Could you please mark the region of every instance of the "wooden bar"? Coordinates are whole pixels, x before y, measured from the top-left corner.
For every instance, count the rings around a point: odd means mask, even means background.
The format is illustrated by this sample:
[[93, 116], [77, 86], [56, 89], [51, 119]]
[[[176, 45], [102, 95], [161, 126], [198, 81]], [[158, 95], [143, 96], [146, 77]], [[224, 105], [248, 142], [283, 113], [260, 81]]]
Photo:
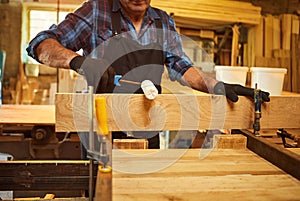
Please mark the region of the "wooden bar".
[[[248, 129], [252, 128], [254, 117], [254, 113], [253, 100], [246, 97], [239, 97], [239, 101], [236, 104], [226, 100], [225, 96], [219, 96], [202, 93], [200, 94], [161, 94], [153, 101], [148, 100], [141, 94], [127, 95], [129, 94], [99, 94], [94, 96], [102, 96], [106, 98], [107, 104], [107, 111], [109, 130], [114, 131], [164, 130], [188, 130], [211, 129]], [[272, 96], [270, 102], [262, 104], [262, 109], [261, 128], [299, 128], [300, 122], [300, 94], [287, 93], [281, 96]], [[56, 94], [56, 132], [77, 131], [88, 131], [87, 101], [88, 94]]]
[[[113, 152], [113, 162], [114, 166], [113, 179], [113, 200], [132, 201], [141, 200], [146, 201], [161, 200], [159, 201], [178, 200], [187, 200], [191, 201], [206, 200], [242, 200], [248, 201], [253, 200], [278, 200], [280, 197], [283, 200], [294, 200], [299, 198], [300, 186], [300, 181], [268, 162], [254, 153], [247, 149], [234, 150], [230, 149], [194, 149], [184, 150], [173, 149], [169, 150], [126, 150], [126, 152]], [[149, 172], [144, 172], [140, 170], [149, 170]]]
[[5, 104], [0, 107], [0, 124], [29, 124], [50, 125], [54, 125], [55, 123], [55, 106], [53, 105], [7, 105]]
[[300, 173], [299, 169], [300, 165], [300, 157], [299, 155], [288, 150], [282, 147], [280, 147], [273, 143], [268, 141], [268, 140], [258, 136], [254, 136], [251, 131], [243, 130], [244, 135], [247, 137], [247, 148], [251, 150], [263, 158], [264, 158], [291, 175], [300, 180]]
[[291, 44], [291, 37], [292, 19], [292, 15], [290, 14], [283, 14], [282, 17], [282, 48], [286, 50], [290, 50]]
[[264, 17], [265, 22], [264, 31], [264, 56], [268, 58], [270, 58], [272, 57], [273, 41], [273, 17], [270, 15], [266, 15], [268, 16]]
[[122, 149], [148, 149], [148, 140], [144, 139], [114, 139], [113, 143], [115, 148]]

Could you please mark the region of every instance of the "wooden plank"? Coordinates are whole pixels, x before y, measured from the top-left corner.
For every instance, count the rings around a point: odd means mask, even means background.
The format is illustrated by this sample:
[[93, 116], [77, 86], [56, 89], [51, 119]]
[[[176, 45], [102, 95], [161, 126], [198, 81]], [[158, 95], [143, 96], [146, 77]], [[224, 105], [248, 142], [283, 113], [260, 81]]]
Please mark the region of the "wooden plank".
[[283, 90], [286, 91], [292, 91], [292, 73], [291, 62], [291, 58], [285, 57], [287, 58], [283, 58], [279, 59], [280, 63], [280, 67], [288, 69], [287, 70], [287, 72], [284, 77]]
[[148, 149], [148, 140], [146, 139], [114, 139], [113, 143], [115, 148], [122, 149]]
[[279, 49], [274, 49], [273, 52], [273, 57], [276, 58], [290, 58], [290, 52], [289, 50]]
[[259, 57], [258, 57], [256, 57], [255, 60], [255, 66], [258, 67], [281, 67], [280, 64], [280, 59], [276, 58]]
[[[226, 149], [216, 149], [210, 150], [200, 149], [178, 150], [129, 150], [124, 154], [120, 152], [113, 152], [113, 163], [115, 167], [113, 174], [113, 200], [122, 200], [126, 201], [145, 200], [145, 201], [160, 200], [164, 201], [171, 200], [185, 200], [198, 201], [201, 197], [201, 200], [240, 200], [242, 196], [244, 201], [257, 200], [278, 200], [282, 195], [283, 200], [292, 200], [299, 197], [300, 182], [283, 171], [266, 161], [247, 149], [236, 150]], [[152, 171], [144, 174], [139, 170], [149, 170], [150, 165]], [[128, 169], [122, 169], [122, 167], [128, 167]]]
[[292, 15], [290, 14], [283, 14], [282, 17], [282, 48], [286, 50], [290, 50], [291, 44], [291, 33], [292, 19]]
[[276, 16], [273, 16], [273, 28], [272, 26], [273, 30], [273, 35], [272, 39], [273, 39], [272, 45], [273, 45], [272, 49], [281, 49], [281, 27], [280, 18]]
[[[112, 131], [165, 130], [188, 130], [215, 129], [252, 128], [254, 118], [253, 101], [246, 97], [239, 97], [239, 101], [236, 103], [227, 102], [225, 97], [201, 93], [196, 94], [161, 94], [153, 101], [148, 100], [141, 94], [97, 94], [96, 97], [105, 97], [107, 102], [107, 111], [109, 130]], [[262, 111], [261, 128], [298, 128], [300, 124], [300, 110], [299, 106], [300, 102], [300, 94], [292, 94], [294, 93], [285, 94], [284, 92], [282, 96], [272, 96], [270, 102], [262, 104]], [[56, 96], [56, 132], [75, 131], [88, 131], [87, 101], [88, 94], [62, 94], [58, 93]]]
[[213, 142], [216, 143], [216, 147], [220, 149], [245, 149], [246, 147], [247, 142], [247, 138], [244, 136], [240, 134], [235, 134], [233, 135], [214, 135], [213, 138]]
[[221, 24], [228, 23], [237, 23], [239, 22], [247, 24], [258, 24], [259, 22], [261, 7], [256, 7], [249, 3], [242, 2], [221, 0], [219, 1], [202, 1], [204, 0], [192, 1], [185, 0], [181, 1], [173, 1], [171, 2], [166, 0], [160, 1], [155, 0], [150, 2], [152, 6], [160, 8], [167, 11], [168, 13], [172, 13], [176, 16], [185, 17], [183, 18], [190, 19], [192, 18], [204, 20], [209, 20], [213, 22]]
[[273, 41], [273, 17], [270, 15], [266, 15], [268, 16], [264, 17], [264, 55], [266, 58], [270, 58], [272, 57]]
[[255, 43], [256, 39], [257, 28], [256, 27], [252, 27], [248, 29], [248, 35], [247, 39], [248, 43], [248, 66], [251, 66], [249, 67], [255, 66], [255, 62], [256, 56], [255, 58], [256, 53], [256, 49], [257, 49], [260, 47], [255, 45], [258, 45]]
[[291, 41], [292, 39], [291, 48], [291, 91], [296, 92], [300, 91], [300, 88], [298, 88], [300, 84], [299, 85], [300, 80], [299, 75], [300, 75], [300, 71], [298, 67], [299, 56], [297, 53], [297, 49], [299, 41], [299, 20], [298, 16], [292, 16], [292, 32]]
[[44, 125], [42, 124], [50, 125], [54, 125], [55, 123], [55, 106], [53, 105], [2, 105], [0, 108], [0, 124], [33, 124]]
[[238, 25], [234, 25], [232, 28], [233, 35], [232, 40], [231, 58], [231, 66], [237, 66], [237, 62], [239, 54], [239, 43], [238, 41], [240, 32], [239, 31], [239, 27]]
[[215, 32], [210, 30], [200, 30], [199, 36], [202, 38], [206, 38], [211, 39], [213, 40], [215, 36]]
[[300, 156], [282, 147], [278, 146], [271, 142], [265, 139], [258, 136], [254, 136], [250, 131], [244, 130], [243, 131], [244, 135], [247, 136], [247, 148], [251, 150], [272, 163], [286, 172], [292, 175], [299, 180], [300, 180], [300, 173], [299, 169], [300, 165]]
[[[264, 33], [264, 18], [261, 18], [259, 24], [255, 26], [255, 40], [253, 41], [249, 41], [248, 39], [248, 43], [250, 42], [254, 42], [255, 50], [255, 55], [252, 56], [256, 57], [254, 56], [263, 57], [264, 55], [264, 45], [263, 41]], [[251, 68], [253, 66], [252, 64]]]
[[286, 149], [300, 156], [300, 148], [290, 148]]

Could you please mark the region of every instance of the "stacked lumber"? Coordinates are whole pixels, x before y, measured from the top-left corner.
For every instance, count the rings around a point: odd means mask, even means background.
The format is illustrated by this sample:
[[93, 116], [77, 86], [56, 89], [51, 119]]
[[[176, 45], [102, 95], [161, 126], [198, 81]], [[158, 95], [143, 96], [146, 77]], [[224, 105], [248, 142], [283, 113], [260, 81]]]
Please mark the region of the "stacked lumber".
[[299, 54], [300, 50], [299, 35], [299, 18], [297, 15], [289, 14], [283, 14], [279, 16], [266, 15], [262, 17], [260, 23], [254, 27], [248, 30], [247, 62], [247, 66], [268, 67], [272, 67], [287, 68], [288, 72], [285, 76], [283, 90], [288, 91], [300, 93], [300, 59]]
[[202, 28], [204, 27], [214, 29], [215, 27], [233, 24], [233, 23], [254, 24], [259, 24], [260, 19], [261, 15], [261, 7], [254, 6], [250, 3], [246, 2], [235, 1], [229, 0], [192, 0], [194, 1], [186, 0], [152, 0], [150, 5], [164, 10], [173, 16], [177, 25], [180, 27], [193, 28]]

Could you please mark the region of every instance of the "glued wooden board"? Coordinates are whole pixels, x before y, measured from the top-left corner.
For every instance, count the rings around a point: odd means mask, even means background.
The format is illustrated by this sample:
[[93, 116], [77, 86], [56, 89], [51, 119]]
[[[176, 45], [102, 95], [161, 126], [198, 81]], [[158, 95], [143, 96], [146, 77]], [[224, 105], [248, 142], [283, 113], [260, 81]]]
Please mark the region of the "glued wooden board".
[[[145, 99], [144, 95], [138, 94], [131, 95], [125, 94], [99, 94], [94, 96], [102, 96], [106, 98], [107, 106], [108, 126], [110, 131], [116, 131], [120, 130], [125, 131], [154, 130], [188, 130], [211, 129], [251, 129], [253, 124], [254, 116], [254, 111], [253, 100], [245, 97], [240, 97], [237, 103], [228, 102], [224, 96], [216, 96], [202, 93], [200, 94], [164, 94], [158, 95], [156, 99], [152, 101]], [[285, 95], [271, 97], [271, 102], [262, 104], [262, 111], [261, 128], [299, 128], [300, 124], [300, 94], [294, 94], [290, 93]], [[87, 106], [88, 94], [56, 94], [56, 132], [75, 131], [88, 131], [88, 119]]]
[[54, 125], [55, 123], [55, 106], [53, 105], [5, 105], [5, 104], [0, 107], [0, 124], [25, 124]]
[[[245, 200], [297, 200], [300, 195], [300, 181], [287, 174], [283, 171], [247, 149], [238, 150], [224, 149], [216, 149], [212, 150], [204, 149], [190, 149], [185, 151], [184, 155], [165, 168], [159, 169], [154, 169], [160, 164], [169, 165], [165, 162], [171, 158], [181, 154], [183, 150], [127, 150], [127, 156], [121, 153], [113, 152], [113, 167], [125, 166], [132, 170], [142, 170], [152, 166], [154, 172], [142, 174], [141, 171], [136, 171], [135, 174], [127, 173], [121, 169], [113, 171], [113, 200], [133, 201], [138, 200], [148, 201], [157, 200], [165, 201], [170, 200], [187, 200], [191, 201], [206, 200], [241, 200], [241, 196]], [[158, 153], [161, 152], [161, 156], [149, 158], [154, 152]]]

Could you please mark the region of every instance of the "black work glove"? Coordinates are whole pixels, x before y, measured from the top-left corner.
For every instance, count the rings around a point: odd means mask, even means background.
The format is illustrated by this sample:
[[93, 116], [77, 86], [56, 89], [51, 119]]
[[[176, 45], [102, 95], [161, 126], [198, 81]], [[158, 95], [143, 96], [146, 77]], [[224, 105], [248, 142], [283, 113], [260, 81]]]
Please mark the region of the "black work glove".
[[114, 69], [108, 64], [108, 62], [103, 59], [95, 59], [82, 56], [76, 56], [71, 60], [70, 65], [71, 69], [75, 70], [77, 72], [85, 77], [87, 82], [88, 86], [93, 86], [95, 90], [96, 93], [112, 93], [114, 88], [114, 78], [116, 74]]
[[[229, 84], [221, 82], [219, 82], [215, 85], [214, 90], [214, 94], [219, 95], [226, 95], [227, 98], [233, 102], [237, 102], [238, 100], [238, 95], [246, 96], [252, 98], [254, 98], [254, 89], [252, 88], [245, 87], [241, 85], [237, 84]], [[268, 102], [270, 101], [269, 94], [268, 92], [262, 91], [262, 99], [264, 102]]]

